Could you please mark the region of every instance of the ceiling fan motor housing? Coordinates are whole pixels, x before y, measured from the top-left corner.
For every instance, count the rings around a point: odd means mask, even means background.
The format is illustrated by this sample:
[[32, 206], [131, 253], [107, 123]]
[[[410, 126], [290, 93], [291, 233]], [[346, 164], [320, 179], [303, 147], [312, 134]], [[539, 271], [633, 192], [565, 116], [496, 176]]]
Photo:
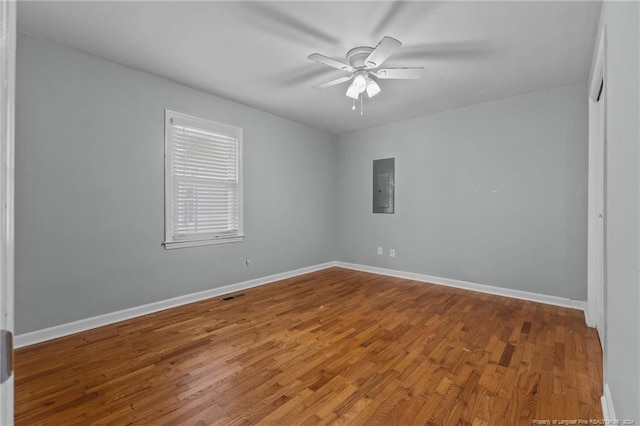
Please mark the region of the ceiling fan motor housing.
[[357, 47], [352, 49], [347, 53], [346, 57], [347, 61], [353, 68], [358, 69], [371, 68], [375, 68], [376, 64], [366, 64], [365, 61], [374, 49], [370, 47]]

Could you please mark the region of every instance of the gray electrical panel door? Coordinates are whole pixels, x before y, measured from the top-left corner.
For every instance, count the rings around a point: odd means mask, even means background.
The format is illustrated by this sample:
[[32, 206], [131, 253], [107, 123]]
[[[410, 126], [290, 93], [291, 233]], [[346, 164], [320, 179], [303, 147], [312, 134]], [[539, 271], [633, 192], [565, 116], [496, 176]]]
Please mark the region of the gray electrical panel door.
[[395, 158], [373, 160], [373, 213], [394, 213], [394, 186]]

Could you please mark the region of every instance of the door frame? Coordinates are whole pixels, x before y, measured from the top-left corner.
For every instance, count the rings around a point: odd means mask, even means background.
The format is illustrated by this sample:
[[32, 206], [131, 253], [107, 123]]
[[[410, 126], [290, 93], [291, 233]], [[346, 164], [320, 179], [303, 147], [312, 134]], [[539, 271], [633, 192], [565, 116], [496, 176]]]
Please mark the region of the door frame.
[[[607, 179], [606, 162], [607, 116], [607, 98], [608, 88], [606, 72], [607, 50], [607, 28], [605, 24], [598, 35], [590, 77], [588, 91], [589, 120], [588, 207], [587, 215], [588, 223], [587, 254], [587, 305], [586, 316], [587, 324], [592, 327], [597, 327], [603, 352], [605, 379], [606, 384], [606, 370], [607, 348], [606, 332], [607, 326], [606, 291], [607, 262], [606, 225], [607, 216], [606, 205], [606, 183]], [[597, 208], [598, 186], [603, 192], [603, 203], [601, 213]], [[602, 236], [598, 236], [598, 221], [602, 221]], [[605, 96], [598, 102], [601, 89]], [[602, 266], [602, 273], [598, 269], [599, 260]]]
[[[0, 204], [0, 329], [9, 331], [13, 334], [14, 328], [14, 167], [15, 86], [16, 46], [16, 1], [0, 1]], [[0, 385], [0, 424], [7, 425], [12, 425], [14, 421], [14, 378], [12, 373], [8, 379]], [[11, 351], [12, 345], [10, 340], [3, 340], [0, 345], [3, 349], [7, 348]], [[9, 355], [7, 363], [13, 358]], [[6, 351], [2, 350], [0, 356]]]

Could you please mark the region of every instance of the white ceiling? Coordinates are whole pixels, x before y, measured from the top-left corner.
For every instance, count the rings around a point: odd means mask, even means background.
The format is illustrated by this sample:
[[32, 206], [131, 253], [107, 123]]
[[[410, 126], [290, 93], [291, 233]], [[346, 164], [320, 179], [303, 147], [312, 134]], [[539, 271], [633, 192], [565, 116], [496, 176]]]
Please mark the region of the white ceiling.
[[[18, 8], [18, 28], [20, 32], [57, 42], [130, 67], [150, 73], [284, 117], [339, 133], [488, 101], [587, 79], [601, 4], [597, 2], [389, 2], [370, 1], [348, 2], [279, 2], [67, 2], [47, 1], [43, 2], [20, 2]], [[317, 52], [342, 60], [349, 49], [356, 46], [375, 46], [385, 34], [398, 39], [405, 45], [386, 62], [385, 66], [425, 66], [424, 78], [412, 81], [381, 81], [383, 92], [374, 99], [365, 100], [363, 117], [351, 109], [351, 100], [345, 96], [346, 84], [318, 91], [310, 87], [341, 76], [342, 72], [308, 60], [307, 55]]]

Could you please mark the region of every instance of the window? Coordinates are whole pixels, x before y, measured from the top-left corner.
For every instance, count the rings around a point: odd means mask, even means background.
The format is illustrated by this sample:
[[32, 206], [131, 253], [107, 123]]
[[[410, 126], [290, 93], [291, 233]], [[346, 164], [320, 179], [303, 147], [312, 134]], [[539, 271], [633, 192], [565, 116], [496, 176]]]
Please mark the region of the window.
[[242, 218], [242, 129], [235, 127], [171, 111], [166, 109], [165, 119], [165, 248], [168, 249], [243, 241]]

